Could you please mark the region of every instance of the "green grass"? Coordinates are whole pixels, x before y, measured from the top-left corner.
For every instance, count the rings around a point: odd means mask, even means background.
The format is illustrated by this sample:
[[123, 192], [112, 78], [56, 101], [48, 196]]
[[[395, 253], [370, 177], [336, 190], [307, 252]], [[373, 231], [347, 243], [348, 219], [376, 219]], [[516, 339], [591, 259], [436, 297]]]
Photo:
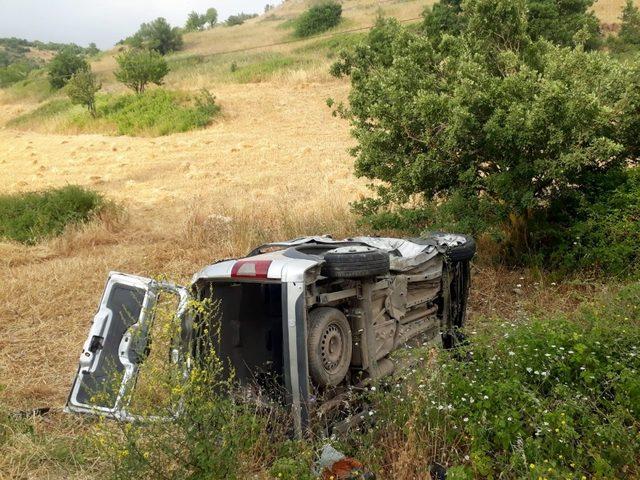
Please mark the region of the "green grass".
[[[74, 107], [70, 100], [65, 98], [60, 99], [53, 99], [43, 104], [32, 111], [21, 115], [8, 121], [6, 125], [8, 127], [16, 128], [41, 125], [53, 120], [63, 115], [67, 115]], [[80, 111], [79, 107], [77, 110]]]
[[359, 44], [361, 40], [365, 38], [366, 33], [351, 33], [349, 34], [342, 34], [310, 42], [294, 50], [295, 53], [302, 54], [308, 54], [312, 53], [323, 52], [327, 58], [335, 58], [340, 51], [344, 49], [349, 49], [354, 47]]
[[382, 478], [388, 456], [386, 441], [391, 438], [415, 451], [422, 463], [410, 462], [416, 470], [411, 478], [424, 478], [429, 464], [436, 461], [449, 467], [448, 479], [492, 478], [559, 479], [572, 478], [638, 478], [640, 449], [640, 284], [632, 284], [598, 306], [585, 308], [570, 318], [562, 316], [514, 323], [493, 319], [471, 334], [471, 344], [459, 351], [440, 355], [436, 368], [418, 367], [403, 386], [389, 385], [386, 392], [372, 394], [378, 427], [363, 435], [353, 435], [347, 443], [350, 453], [376, 466]]
[[[634, 283], [581, 308], [575, 315], [508, 321], [497, 318], [476, 320], [469, 345], [452, 352], [439, 351], [434, 359], [401, 374], [403, 380], [382, 381], [363, 394], [372, 409], [372, 425], [335, 438], [330, 442], [343, 453], [358, 459], [381, 478], [426, 478], [433, 461], [446, 467], [448, 480], [484, 478], [561, 479], [640, 478], [640, 433], [640, 283]], [[7, 451], [0, 465], [20, 472], [59, 471], [82, 478], [154, 478], [159, 471], [172, 478], [203, 478], [278, 478], [296, 480], [316, 478], [310, 472], [316, 453], [328, 442], [322, 435], [299, 442], [287, 439], [287, 414], [278, 407], [258, 409], [229, 399], [230, 385], [214, 358], [194, 369], [189, 379], [158, 367], [155, 379], [162, 385], [169, 385], [173, 400], [183, 399], [183, 415], [168, 422], [86, 422], [71, 429], [78, 416], [55, 416], [46, 431], [39, 420], [13, 419], [0, 407], [0, 447]], [[433, 357], [433, 352], [413, 348], [411, 355]], [[163, 407], [141, 403], [152, 412]], [[153, 388], [147, 401], [154, 402]]]
[[177, 70], [192, 68], [201, 64], [205, 62], [206, 58], [201, 55], [179, 55], [167, 56], [166, 58], [170, 73]]
[[3, 102], [8, 103], [25, 100], [41, 102], [55, 94], [50, 87], [46, 71], [43, 68], [30, 72], [27, 78], [14, 84], [9, 87], [4, 89], [4, 95]]
[[198, 95], [193, 95], [159, 89], [155, 89], [140, 95], [129, 95], [103, 98], [98, 107], [99, 113], [116, 124], [118, 133], [122, 135], [141, 136], [159, 136], [201, 128], [209, 124], [213, 117], [218, 114], [219, 108], [215, 103], [214, 97], [207, 92], [202, 92]]
[[[167, 83], [182, 82], [184, 78], [196, 75], [206, 76], [210, 80], [228, 83], [257, 83], [269, 81], [280, 73], [310, 66], [316, 59], [311, 51], [303, 55], [289, 55], [273, 52], [251, 52], [209, 56], [175, 57], [168, 59], [173, 68], [167, 78]], [[235, 68], [231, 67], [235, 64]]]
[[78, 186], [69, 185], [58, 189], [52, 189], [40, 192], [22, 193], [0, 196], [0, 238], [28, 244], [34, 244], [43, 239], [61, 234], [68, 225], [86, 222], [105, 206], [103, 197], [97, 193]]
[[6, 454], [0, 459], [0, 478], [70, 478], [70, 473], [73, 472], [73, 478], [90, 478], [88, 472], [92, 469], [97, 472], [100, 468], [95, 450], [95, 439], [82, 431], [90, 431], [91, 426], [88, 422], [83, 424], [82, 419], [61, 413], [29, 418], [21, 417], [11, 413], [9, 409], [0, 404], [0, 450]]
[[42, 105], [33, 111], [16, 117], [7, 123], [7, 127], [50, 131], [61, 133], [100, 133], [136, 136], [160, 136], [205, 127], [218, 114], [220, 109], [212, 95], [204, 91], [194, 94], [156, 89], [152, 89], [140, 95], [131, 94], [119, 95], [108, 94], [98, 95], [96, 100], [98, 117], [93, 119], [84, 108], [72, 104], [68, 99], [54, 99]]
[[276, 28], [284, 30], [289, 29], [293, 29], [296, 27], [297, 23], [297, 18], [292, 18], [285, 20], [278, 24]]
[[278, 54], [270, 53], [262, 55], [259, 61], [240, 62], [236, 61], [237, 69], [229, 72], [231, 79], [237, 83], [258, 83], [269, 80], [277, 73], [302, 67], [310, 64], [311, 60]]

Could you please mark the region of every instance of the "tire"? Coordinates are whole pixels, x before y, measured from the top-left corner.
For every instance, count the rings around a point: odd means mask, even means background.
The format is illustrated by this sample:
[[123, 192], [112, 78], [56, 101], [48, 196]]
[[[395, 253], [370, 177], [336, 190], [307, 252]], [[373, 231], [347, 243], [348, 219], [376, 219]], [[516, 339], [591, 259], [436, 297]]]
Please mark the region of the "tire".
[[308, 351], [310, 376], [317, 385], [323, 387], [334, 387], [343, 381], [350, 367], [352, 352], [352, 332], [346, 317], [339, 309], [326, 307], [321, 307], [311, 311], [308, 316]]
[[328, 251], [324, 256], [325, 263], [323, 267], [322, 274], [330, 278], [352, 278], [367, 277], [388, 274], [390, 267], [389, 253], [374, 248], [362, 246], [354, 246], [352, 247], [343, 247]]
[[[475, 240], [471, 236], [459, 234], [434, 233], [429, 234], [428, 238], [432, 239], [440, 246], [445, 248], [445, 256], [452, 262], [458, 262], [471, 260], [475, 255], [477, 249]], [[454, 244], [451, 240], [457, 240], [459, 244]]]

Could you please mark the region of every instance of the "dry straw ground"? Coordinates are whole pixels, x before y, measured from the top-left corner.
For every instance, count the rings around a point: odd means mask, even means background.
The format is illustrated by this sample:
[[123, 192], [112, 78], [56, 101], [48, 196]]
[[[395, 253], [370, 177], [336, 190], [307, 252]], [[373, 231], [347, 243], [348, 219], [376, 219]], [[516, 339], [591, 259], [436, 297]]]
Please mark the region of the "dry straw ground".
[[[192, 72], [192, 76], [171, 76], [168, 87], [185, 89], [207, 87], [216, 94], [225, 114], [205, 130], [152, 139], [87, 135], [58, 135], [0, 129], [0, 193], [10, 193], [71, 184], [88, 185], [120, 203], [127, 214], [102, 218], [83, 228], [70, 230], [60, 238], [32, 247], [0, 242], [0, 384], [4, 385], [0, 402], [16, 409], [63, 405], [75, 369], [78, 355], [108, 272], [114, 270], [157, 276], [162, 275], [184, 283], [201, 266], [220, 258], [242, 255], [257, 243], [304, 234], [332, 233], [339, 236], [357, 231], [348, 204], [366, 192], [366, 185], [352, 176], [352, 161], [346, 150], [353, 144], [346, 123], [333, 117], [324, 102], [327, 97], [346, 98], [348, 83], [330, 78], [326, 73], [327, 60], [319, 58], [310, 68], [295, 69], [264, 82], [241, 85], [216, 81], [205, 72]], [[513, 314], [522, 309], [533, 312], [548, 308], [571, 309], [593, 287], [545, 285], [528, 274], [479, 269], [476, 278], [477, 289], [471, 306], [475, 312]], [[291, 0], [270, 14], [276, 18], [261, 17], [241, 26], [188, 35], [184, 55], [209, 55], [219, 51], [281, 41], [288, 33], [276, 25], [304, 9], [303, 2]], [[412, 1], [350, 1], [345, 4], [346, 29], [371, 24], [379, 7], [401, 19], [418, 15], [426, 2]], [[4, 99], [0, 91], [0, 123], [36, 105]], [[607, 21], [615, 21], [623, 0], [602, 0], [595, 9]], [[105, 75], [113, 68], [112, 56], [107, 56], [94, 66]], [[527, 295], [513, 301], [511, 291], [519, 282]]]

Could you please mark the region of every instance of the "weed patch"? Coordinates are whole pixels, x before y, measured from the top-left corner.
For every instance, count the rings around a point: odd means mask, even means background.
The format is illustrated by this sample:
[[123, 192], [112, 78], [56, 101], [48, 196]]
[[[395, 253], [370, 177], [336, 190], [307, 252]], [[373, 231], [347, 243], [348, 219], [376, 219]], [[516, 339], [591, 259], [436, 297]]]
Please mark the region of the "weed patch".
[[348, 34], [334, 36], [327, 38], [309, 42], [303, 46], [296, 49], [294, 53], [314, 53], [320, 51], [324, 51], [327, 58], [335, 58], [340, 51], [353, 48], [361, 42], [366, 37], [366, 33], [354, 33]]
[[[4, 455], [0, 459], [0, 477], [5, 478], [24, 478], [26, 470], [35, 478], [69, 478], [69, 472], [74, 472], [80, 478], [88, 478], [89, 471], [94, 468], [99, 469], [96, 454], [90, 434], [91, 430], [89, 424], [84, 424], [80, 418], [52, 413], [44, 417], [21, 417], [9, 412], [4, 406], [0, 405], [0, 447]], [[83, 429], [88, 429], [88, 434], [81, 433]], [[51, 426], [55, 421], [55, 427]]]
[[244, 65], [240, 64], [236, 64], [236, 68], [231, 70], [231, 75], [235, 82], [240, 83], [257, 83], [266, 81], [273, 77], [276, 73], [301, 67], [309, 63], [308, 61], [302, 59], [284, 56], [279, 54], [271, 54], [262, 60]]
[[118, 134], [136, 136], [158, 136], [205, 127], [219, 111], [219, 107], [215, 104], [215, 98], [206, 90], [195, 96], [176, 92], [172, 92], [161, 89], [155, 89], [140, 95], [129, 95], [107, 98], [105, 103], [98, 106], [99, 112], [117, 125]]
[[29, 101], [40, 102], [51, 96], [52, 92], [44, 69], [39, 69], [30, 72], [25, 80], [19, 81], [4, 89], [2, 99], [3, 103], [9, 103], [23, 101]]
[[14, 118], [7, 122], [7, 127], [23, 127], [43, 124], [63, 115], [67, 114], [73, 109], [73, 105], [69, 99], [55, 99], [47, 102], [32, 111]]
[[[395, 386], [388, 392], [374, 395], [379, 428], [364, 436], [351, 439], [364, 457], [370, 450], [369, 460], [383, 468], [390, 442], [417, 458], [404, 458], [412, 468], [412, 478], [425, 476], [430, 464], [439, 463], [450, 468], [448, 478], [490, 478], [500, 476], [512, 478], [632, 478], [639, 474], [637, 460], [640, 455], [640, 350], [640, 284], [634, 284], [601, 306], [585, 309], [574, 318], [555, 318], [518, 324], [497, 321], [485, 331], [472, 336], [471, 345], [453, 353], [435, 353], [435, 366], [416, 370], [405, 387]], [[393, 478], [402, 466], [401, 459], [394, 459], [385, 478]]]
[[[286, 415], [279, 407], [258, 406], [236, 400], [235, 385], [224, 364], [215, 354], [206, 339], [210, 327], [215, 333], [220, 325], [196, 320], [197, 330], [203, 334], [198, 343], [199, 356], [193, 359], [193, 367], [186, 375], [181, 365], [169, 364], [165, 355], [151, 356], [146, 359], [142, 369], [144, 383], [139, 380], [123, 401], [131, 412], [158, 416], [166, 420], [160, 421], [104, 424], [98, 436], [102, 454], [112, 460], [115, 478], [157, 478], [160, 471], [163, 478], [187, 479], [204, 478], [215, 479], [248, 478], [250, 473], [266, 468], [287, 444]], [[154, 348], [172, 345], [179, 336], [180, 321], [172, 309], [163, 307], [154, 309]], [[190, 304], [195, 318], [216, 314], [217, 306], [213, 301], [194, 302]], [[300, 444], [291, 444], [290, 452], [299, 458], [304, 446]], [[307, 464], [297, 470], [309, 470], [311, 465]], [[161, 347], [161, 354], [167, 351]], [[310, 463], [310, 455], [305, 456]]]
[[154, 89], [139, 95], [99, 95], [96, 99], [97, 115], [95, 119], [80, 107], [74, 105], [67, 99], [54, 99], [44, 104], [33, 111], [10, 120], [7, 127], [42, 130], [59, 133], [100, 133], [136, 136], [158, 136], [205, 127], [221, 110], [215, 101], [215, 97], [205, 90], [195, 94]]
[[16, 241], [28, 244], [33, 244], [42, 239], [58, 235], [62, 233], [66, 226], [88, 221], [95, 214], [104, 207], [105, 202], [100, 194], [77, 186], [70, 185], [62, 188], [49, 190], [41, 192], [25, 193], [0, 196], [0, 238]]
[[306, 57], [285, 55], [275, 52], [249, 52], [239, 54], [204, 57], [187, 57], [173, 60], [173, 66], [168, 78], [169, 83], [184, 82], [184, 79], [193, 76], [201, 76], [221, 82], [246, 84], [247, 83], [257, 83], [269, 81], [279, 74], [290, 70], [303, 68], [308, 66], [313, 62], [311, 56]]

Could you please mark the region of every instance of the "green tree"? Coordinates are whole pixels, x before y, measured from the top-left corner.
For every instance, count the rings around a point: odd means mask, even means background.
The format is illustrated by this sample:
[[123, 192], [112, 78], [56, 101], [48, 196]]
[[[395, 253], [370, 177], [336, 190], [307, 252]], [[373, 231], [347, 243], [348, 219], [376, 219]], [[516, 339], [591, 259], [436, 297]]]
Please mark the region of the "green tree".
[[30, 62], [26, 61], [20, 61], [22, 62], [13, 63], [5, 67], [0, 67], [0, 88], [5, 87], [26, 79], [31, 71], [37, 68], [37, 66]]
[[[526, 8], [523, 13], [527, 18], [527, 25], [528, 35], [534, 40], [541, 38], [549, 40], [556, 44], [571, 46], [575, 45], [577, 32], [582, 32], [582, 36], [586, 38], [581, 42], [589, 49], [594, 49], [600, 45], [599, 23], [595, 15], [590, 9], [593, 4], [593, 0], [526, 0], [525, 4]], [[441, 0], [429, 10], [425, 11], [423, 26], [425, 34], [440, 39], [444, 34], [459, 35], [465, 28], [469, 18], [469, 9], [474, 6], [474, 1], [452, 0]]]
[[64, 87], [74, 74], [80, 71], [89, 69], [89, 65], [85, 58], [72, 49], [68, 48], [64, 48], [49, 62], [48, 69], [49, 81], [52, 88], [57, 89]]
[[86, 51], [87, 55], [92, 56], [96, 55], [101, 52], [100, 51], [97, 47], [95, 43], [91, 42], [89, 45], [86, 49]]
[[306, 37], [320, 33], [336, 26], [340, 23], [342, 12], [342, 7], [340, 3], [330, 0], [313, 6], [301, 15], [296, 22], [295, 35], [299, 37]]
[[619, 34], [619, 40], [627, 45], [632, 45], [636, 46], [640, 45], [640, 10], [634, 4], [633, 0], [627, 0], [621, 16], [621, 26]]
[[620, 63], [607, 54], [556, 46], [545, 40], [531, 38], [524, 0], [469, 0], [463, 3], [466, 19], [461, 35], [436, 38], [415, 32], [393, 20], [381, 20], [362, 44], [347, 54], [332, 68], [333, 74], [350, 76], [349, 108], [340, 105], [337, 110], [351, 121], [357, 146], [351, 151], [356, 158], [356, 175], [374, 180], [376, 196], [357, 203], [355, 209], [383, 227], [393, 226], [403, 212], [424, 226], [453, 225], [468, 231], [492, 233], [505, 241], [504, 245], [516, 253], [536, 252], [562, 229], [581, 219], [581, 208], [618, 187], [624, 170], [638, 158], [640, 120], [638, 67]]
[[423, 15], [424, 16], [423, 27], [427, 35], [433, 36], [439, 38], [442, 34], [459, 35], [465, 23], [465, 18], [462, 14], [462, 0], [441, 0], [434, 4], [431, 10], [426, 10]]
[[560, 45], [574, 45], [576, 41], [576, 34], [581, 31], [586, 33], [585, 46], [589, 49], [596, 49], [600, 43], [600, 34], [599, 21], [591, 9], [595, 0], [527, 0], [528, 12], [528, 27], [529, 33], [533, 39], [544, 38]]
[[92, 117], [96, 117], [97, 113], [96, 111], [95, 100], [96, 93], [101, 89], [102, 85], [97, 80], [95, 75], [89, 70], [80, 70], [73, 75], [66, 86], [66, 92], [72, 103], [85, 106], [89, 111]]
[[171, 27], [169, 23], [164, 18], [160, 17], [151, 22], [142, 24], [138, 32], [133, 36], [125, 41], [135, 48], [144, 48], [156, 51], [162, 55], [182, 49], [183, 41], [181, 31], [178, 27]]
[[116, 79], [139, 94], [144, 92], [146, 87], [150, 82], [160, 86], [169, 71], [168, 64], [161, 54], [152, 50], [136, 50], [132, 49], [124, 52], [116, 57], [119, 69], [115, 71]]
[[209, 25], [209, 28], [213, 28], [216, 25], [218, 17], [218, 13], [216, 9], [214, 8], [208, 8], [204, 16], [206, 21]]
[[202, 30], [207, 22], [206, 15], [201, 15], [194, 11], [192, 11], [188, 16], [185, 26], [185, 31], [198, 31]]

